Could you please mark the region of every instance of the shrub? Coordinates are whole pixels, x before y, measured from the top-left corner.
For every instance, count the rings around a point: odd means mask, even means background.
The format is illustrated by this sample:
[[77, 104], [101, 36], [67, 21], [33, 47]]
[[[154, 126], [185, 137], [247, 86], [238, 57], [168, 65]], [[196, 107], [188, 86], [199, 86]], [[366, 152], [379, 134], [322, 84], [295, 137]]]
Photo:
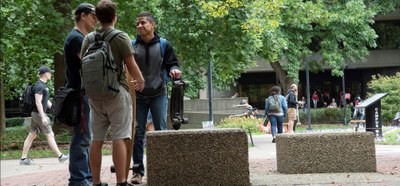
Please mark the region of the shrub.
[[9, 127], [22, 126], [24, 122], [24, 118], [7, 118], [6, 121], [6, 127]]
[[392, 76], [383, 76], [379, 75], [375, 76], [376, 75], [372, 76], [372, 80], [367, 84], [368, 86], [368, 91], [367, 95], [372, 96], [377, 93], [383, 93], [385, 92], [389, 94], [381, 100], [381, 106], [382, 114], [381, 112], [382, 120], [383, 122], [387, 123], [391, 123], [391, 121], [395, 116], [396, 112], [400, 112], [399, 104], [400, 102], [400, 72], [397, 72], [396, 75]]
[[[320, 108], [318, 109], [311, 109], [311, 123], [316, 124], [336, 124], [343, 123], [343, 108]], [[299, 113], [300, 120], [302, 123], [306, 123], [308, 121], [307, 110], [305, 112], [301, 111]], [[347, 121], [350, 121], [351, 117], [351, 111], [348, 107], [346, 113], [347, 117]]]
[[217, 124], [216, 127], [221, 128], [244, 128], [246, 131], [247, 133], [250, 128], [251, 133], [260, 133], [259, 128], [260, 122], [261, 124], [264, 120], [261, 118], [257, 119], [259, 118], [240, 117], [226, 117]]

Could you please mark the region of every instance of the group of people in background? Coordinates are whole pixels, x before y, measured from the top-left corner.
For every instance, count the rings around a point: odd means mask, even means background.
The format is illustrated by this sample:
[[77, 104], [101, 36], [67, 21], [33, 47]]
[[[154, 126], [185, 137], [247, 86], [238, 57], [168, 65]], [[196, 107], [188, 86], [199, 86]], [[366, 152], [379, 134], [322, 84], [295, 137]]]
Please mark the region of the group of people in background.
[[[74, 125], [69, 152], [69, 156], [61, 153], [56, 145], [50, 125], [50, 121], [46, 114], [47, 108], [52, 106], [48, 99], [48, 90], [45, 83], [51, 78], [52, 69], [43, 66], [39, 70], [40, 79], [36, 84], [34, 92], [37, 106], [32, 113], [33, 122], [31, 126], [31, 130], [25, 142], [20, 165], [30, 165], [33, 161], [27, 157], [30, 146], [37, 132], [43, 132], [47, 134], [49, 144], [57, 155], [60, 162], [64, 162], [69, 158], [69, 186], [90, 186], [88, 185], [108, 186], [100, 177], [102, 156], [101, 152], [107, 130], [111, 128], [113, 158], [116, 174], [116, 181], [118, 186], [141, 184], [144, 173], [143, 154], [143, 140], [145, 140], [147, 119], [151, 113], [155, 130], [166, 130], [167, 98], [166, 76], [179, 79], [181, 75], [180, 67], [171, 44], [165, 39], [165, 51], [161, 51], [160, 42], [161, 38], [156, 33], [156, 19], [150, 12], [142, 12], [136, 16], [136, 26], [138, 34], [132, 41], [126, 32], [121, 32], [109, 41], [111, 51], [116, 63], [125, 68], [118, 68], [118, 73], [122, 74], [118, 80], [120, 85], [118, 94], [114, 98], [105, 100], [92, 100], [82, 92], [81, 98], [82, 110], [82, 120]], [[81, 79], [81, 62], [92, 41], [87, 38], [90, 33], [103, 37], [113, 31], [117, 22], [117, 4], [111, 0], [100, 0], [96, 6], [88, 3], [81, 3], [74, 11], [75, 26], [68, 35], [64, 43], [65, 87], [80, 91], [82, 86]], [[133, 118], [133, 107], [129, 87], [130, 82], [136, 93], [136, 131], [132, 148], [134, 152], [132, 156], [133, 163], [139, 165], [139, 169], [134, 171], [130, 181], [126, 176], [126, 165], [128, 161], [126, 141], [132, 138], [131, 130]], [[125, 75], [126, 70], [133, 79], [127, 79]], [[100, 23], [98, 30], [94, 30], [98, 22]]]
[[[344, 95], [342, 91], [341, 91], [338, 98], [333, 97], [332, 98], [327, 90], [325, 90], [321, 93], [320, 93], [316, 90], [314, 90], [312, 95], [311, 96], [311, 108], [333, 108], [342, 107], [345, 105], [349, 106], [349, 105], [353, 104], [355, 106], [361, 98], [358, 94], [356, 97], [352, 97], [351, 93], [350, 93], [348, 88], [345, 92]], [[344, 102], [343, 100], [344, 97]]]
[[[277, 133], [283, 133], [283, 121], [288, 115], [288, 124], [287, 133], [294, 133], [296, 126], [296, 124], [299, 120], [299, 109], [306, 111], [307, 106], [307, 102], [304, 95], [301, 100], [298, 100], [298, 90], [296, 84], [292, 84], [288, 92], [284, 98], [281, 92], [281, 88], [278, 86], [274, 86], [271, 88], [269, 97], [265, 100], [265, 111], [266, 123], [268, 119], [271, 124], [271, 130], [273, 138], [272, 142], [276, 142], [275, 137]], [[318, 94], [318, 92], [314, 91], [311, 97], [311, 108], [337, 108], [338, 106], [335, 99], [330, 97], [329, 93], [325, 90], [322, 94]], [[365, 116], [365, 109], [354, 108], [363, 101], [358, 94], [352, 101], [351, 99], [351, 95], [346, 88], [346, 92], [344, 95], [340, 95], [345, 97], [346, 104], [342, 104], [340, 100], [340, 106], [344, 105], [349, 106], [352, 112], [352, 119], [358, 119], [363, 120]], [[275, 101], [279, 103], [279, 111], [271, 110], [271, 105], [276, 105]], [[322, 107], [320, 102], [323, 102]]]

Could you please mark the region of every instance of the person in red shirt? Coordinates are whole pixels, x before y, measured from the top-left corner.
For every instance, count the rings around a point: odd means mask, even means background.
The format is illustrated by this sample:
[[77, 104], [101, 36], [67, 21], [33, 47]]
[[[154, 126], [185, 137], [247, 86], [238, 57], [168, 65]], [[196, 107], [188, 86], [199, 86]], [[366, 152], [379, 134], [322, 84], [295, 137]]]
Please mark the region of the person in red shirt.
[[314, 91], [314, 93], [312, 95], [312, 99], [314, 108], [317, 108], [317, 105], [319, 100], [319, 96], [317, 92], [318, 91]]

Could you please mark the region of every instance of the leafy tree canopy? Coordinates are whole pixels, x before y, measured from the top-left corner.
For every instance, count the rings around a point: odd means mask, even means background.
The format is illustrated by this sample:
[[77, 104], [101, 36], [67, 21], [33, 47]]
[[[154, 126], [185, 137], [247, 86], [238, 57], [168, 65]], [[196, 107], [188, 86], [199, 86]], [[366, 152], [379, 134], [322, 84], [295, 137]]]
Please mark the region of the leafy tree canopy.
[[[226, 88], [233, 84], [243, 71], [255, 64], [254, 60], [259, 56], [264, 58], [269, 62], [280, 61], [282, 69], [281, 73], [296, 81], [298, 77], [298, 70], [303, 67], [305, 57], [311, 55], [320, 55], [323, 59], [323, 64], [316, 64], [330, 66], [334, 75], [341, 75], [341, 68], [347, 63], [363, 60], [368, 52], [368, 47], [372, 48], [376, 46], [375, 41], [377, 35], [371, 27], [374, 18], [377, 14], [389, 12], [399, 7], [400, 1], [394, 0], [260, 0], [136, 0], [129, 1], [116, 0], [118, 4], [118, 22], [116, 27], [127, 32], [133, 38], [136, 34], [136, 15], [142, 11], [150, 11], [155, 15], [158, 21], [157, 32], [171, 42], [182, 64], [184, 78], [191, 81], [191, 96], [195, 97], [197, 90], [204, 87], [205, 81], [204, 76], [207, 72], [207, 64], [212, 61], [213, 69], [214, 87], [220, 89]], [[1, 76], [5, 82], [5, 94], [8, 99], [15, 97], [22, 89], [22, 84], [35, 81], [37, 77], [35, 71], [40, 65], [47, 65], [52, 66], [53, 54], [57, 52], [62, 52], [63, 43], [66, 36], [73, 22], [71, 14], [64, 15], [55, 10], [54, 2], [65, 2], [60, 0], [9, 0], [2, 2], [1, 15], [3, 29], [1, 39]], [[73, 1], [62, 6], [72, 13], [72, 9], [78, 5], [81, 1]], [[89, 0], [93, 5], [98, 2]]]

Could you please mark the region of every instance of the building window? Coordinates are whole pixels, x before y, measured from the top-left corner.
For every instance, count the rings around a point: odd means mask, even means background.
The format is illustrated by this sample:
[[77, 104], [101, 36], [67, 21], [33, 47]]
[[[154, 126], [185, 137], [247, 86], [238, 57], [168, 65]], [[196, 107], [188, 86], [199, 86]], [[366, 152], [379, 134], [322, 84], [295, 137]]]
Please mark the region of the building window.
[[396, 20], [392, 21], [378, 21], [372, 26], [376, 32], [378, 36], [377, 40], [376, 41], [377, 47], [373, 49], [376, 49], [381, 50], [400, 49], [400, 20]]

